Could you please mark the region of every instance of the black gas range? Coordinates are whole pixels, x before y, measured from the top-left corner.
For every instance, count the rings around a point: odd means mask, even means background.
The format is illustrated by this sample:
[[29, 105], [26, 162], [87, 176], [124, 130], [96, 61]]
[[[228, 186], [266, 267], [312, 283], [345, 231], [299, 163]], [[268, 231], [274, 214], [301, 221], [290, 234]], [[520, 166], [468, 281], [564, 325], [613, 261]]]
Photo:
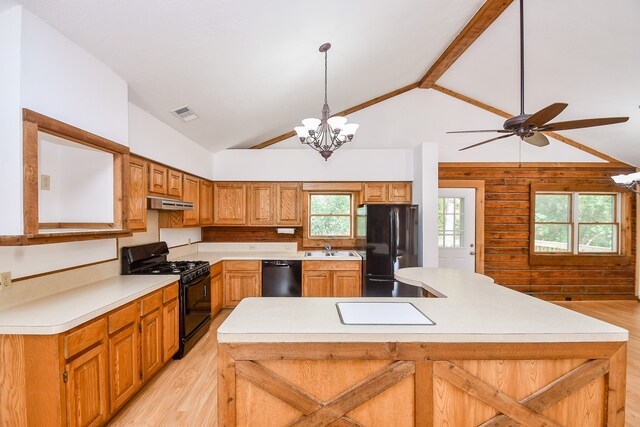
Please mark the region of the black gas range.
[[121, 259], [121, 271], [122, 275], [139, 274], [146, 275], [150, 274], [167, 275], [172, 274], [180, 276], [179, 285], [180, 319], [179, 323], [180, 337], [180, 347], [174, 358], [179, 359], [183, 357], [208, 330], [211, 318], [210, 264], [205, 261], [167, 261], [169, 251], [165, 241], [148, 244], [122, 248]]

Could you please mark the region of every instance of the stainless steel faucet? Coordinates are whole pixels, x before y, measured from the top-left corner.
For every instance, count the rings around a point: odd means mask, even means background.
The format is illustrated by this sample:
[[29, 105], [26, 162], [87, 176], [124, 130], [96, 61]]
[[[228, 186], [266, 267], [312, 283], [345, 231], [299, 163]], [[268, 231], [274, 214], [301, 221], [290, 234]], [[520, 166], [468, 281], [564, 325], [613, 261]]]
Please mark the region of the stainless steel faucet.
[[329, 255], [331, 255], [332, 251], [331, 245], [329, 244], [324, 244], [323, 246], [325, 250], [325, 252]]

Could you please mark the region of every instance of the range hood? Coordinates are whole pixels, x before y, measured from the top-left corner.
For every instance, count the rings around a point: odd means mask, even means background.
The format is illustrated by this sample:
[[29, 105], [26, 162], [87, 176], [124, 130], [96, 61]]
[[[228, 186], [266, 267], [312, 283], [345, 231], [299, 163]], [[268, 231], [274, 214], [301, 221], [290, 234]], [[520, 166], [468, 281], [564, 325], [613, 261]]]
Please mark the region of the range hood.
[[184, 202], [176, 199], [164, 198], [160, 197], [148, 196], [148, 208], [156, 210], [191, 210], [195, 207], [192, 202]]

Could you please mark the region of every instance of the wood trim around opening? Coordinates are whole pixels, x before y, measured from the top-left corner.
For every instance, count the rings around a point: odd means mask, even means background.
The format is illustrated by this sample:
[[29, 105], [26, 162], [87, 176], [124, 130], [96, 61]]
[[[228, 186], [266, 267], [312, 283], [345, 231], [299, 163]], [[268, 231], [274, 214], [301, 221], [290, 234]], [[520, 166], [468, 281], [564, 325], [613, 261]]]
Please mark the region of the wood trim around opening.
[[485, 254], [484, 235], [485, 195], [485, 180], [438, 180], [438, 188], [475, 188], [475, 224], [476, 234], [475, 238], [476, 246], [475, 264], [476, 273], [484, 274], [484, 260]]
[[[321, 247], [326, 244], [330, 244], [334, 248], [352, 248], [356, 246], [355, 229], [356, 225], [355, 222], [357, 203], [360, 194], [358, 191], [338, 190], [302, 191], [303, 210], [303, 247]], [[310, 237], [309, 232], [309, 203], [311, 194], [322, 194], [320, 193], [333, 194], [349, 194], [351, 197], [351, 235], [347, 237], [321, 238], [323, 237]]]

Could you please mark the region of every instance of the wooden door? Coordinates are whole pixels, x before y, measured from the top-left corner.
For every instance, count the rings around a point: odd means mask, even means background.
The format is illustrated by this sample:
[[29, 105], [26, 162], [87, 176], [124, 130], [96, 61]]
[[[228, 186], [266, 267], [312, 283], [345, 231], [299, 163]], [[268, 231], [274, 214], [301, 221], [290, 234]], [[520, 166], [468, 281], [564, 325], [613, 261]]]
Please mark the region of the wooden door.
[[261, 292], [260, 285], [260, 272], [255, 272], [230, 271], [225, 273], [224, 278], [224, 307], [235, 307], [243, 298], [248, 297], [260, 296]]
[[161, 367], [163, 363], [162, 332], [162, 310], [156, 309], [141, 319], [141, 357], [142, 379], [143, 383], [149, 380]]
[[200, 180], [199, 211], [199, 223], [201, 226], [212, 225], [213, 223], [213, 183], [209, 181], [204, 180]]
[[333, 296], [332, 287], [332, 275], [331, 271], [325, 270], [310, 270], [306, 271], [303, 271], [302, 284], [302, 297], [328, 297]]
[[168, 169], [167, 176], [167, 195], [173, 197], [180, 199], [182, 197], [183, 183], [183, 173], [170, 169]]
[[179, 307], [178, 300], [174, 299], [163, 306], [162, 327], [163, 325], [163, 362], [165, 363], [173, 357], [179, 349]]
[[129, 229], [135, 231], [142, 230], [146, 230], [147, 216], [147, 163], [143, 160], [131, 156], [129, 165], [130, 181], [129, 204]]
[[302, 226], [302, 193], [301, 184], [297, 183], [277, 183], [276, 206], [276, 225], [287, 226]]
[[199, 223], [199, 195], [200, 187], [198, 178], [184, 174], [183, 183], [183, 201], [188, 202], [192, 202], [195, 207], [191, 210], [187, 210], [183, 211], [183, 225], [188, 226], [197, 226]]
[[214, 183], [214, 224], [219, 225], [247, 225], [247, 190], [245, 184], [237, 183]]
[[249, 225], [275, 225], [276, 213], [276, 185], [268, 183], [258, 183], [249, 185]]
[[211, 292], [212, 296], [211, 309], [211, 314], [212, 318], [222, 309], [223, 303], [223, 278], [222, 274], [217, 274], [211, 278]]
[[398, 182], [394, 183], [388, 183], [388, 203], [411, 203], [412, 197], [412, 184], [409, 182]]
[[65, 371], [67, 375], [66, 385], [67, 423], [70, 427], [91, 426], [101, 425], [108, 418], [108, 400], [107, 355], [106, 346], [103, 342], [65, 365]]
[[148, 180], [149, 192], [158, 195], [167, 195], [167, 175], [168, 171], [166, 167], [162, 166], [152, 163], [148, 163], [148, 167], [149, 173]]
[[364, 182], [364, 203], [386, 203], [388, 200], [388, 184], [384, 183]]
[[360, 271], [335, 271], [333, 274], [333, 297], [361, 297], [361, 276]]
[[111, 413], [115, 413], [139, 388], [141, 383], [140, 374], [139, 349], [138, 338], [139, 340], [138, 324], [134, 322], [124, 329], [112, 336], [109, 340], [109, 351], [110, 393]]

